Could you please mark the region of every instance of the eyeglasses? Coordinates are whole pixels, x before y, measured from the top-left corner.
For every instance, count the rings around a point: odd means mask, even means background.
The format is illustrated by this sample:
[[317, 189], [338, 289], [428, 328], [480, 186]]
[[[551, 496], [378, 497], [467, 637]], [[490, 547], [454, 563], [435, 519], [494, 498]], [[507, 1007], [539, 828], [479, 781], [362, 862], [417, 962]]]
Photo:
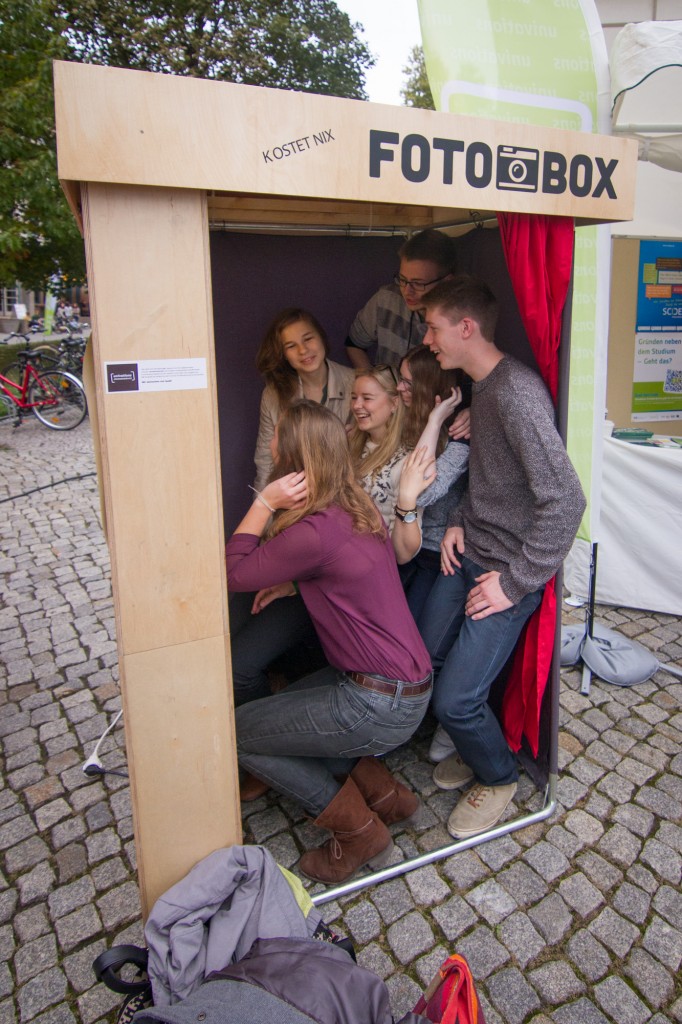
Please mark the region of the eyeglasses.
[[413, 385], [413, 381], [402, 376], [399, 376], [398, 380], [398, 384], [403, 386], [407, 390], [412, 390]]
[[398, 374], [394, 366], [390, 364], [381, 363], [383, 364], [377, 364], [372, 368], [376, 371], [383, 372], [388, 372], [396, 385], [401, 379]]
[[425, 282], [416, 280], [410, 280], [399, 274], [394, 275], [394, 283], [404, 290], [410, 289], [418, 294], [422, 294], [428, 288], [444, 280], [448, 275], [443, 275], [433, 280]]

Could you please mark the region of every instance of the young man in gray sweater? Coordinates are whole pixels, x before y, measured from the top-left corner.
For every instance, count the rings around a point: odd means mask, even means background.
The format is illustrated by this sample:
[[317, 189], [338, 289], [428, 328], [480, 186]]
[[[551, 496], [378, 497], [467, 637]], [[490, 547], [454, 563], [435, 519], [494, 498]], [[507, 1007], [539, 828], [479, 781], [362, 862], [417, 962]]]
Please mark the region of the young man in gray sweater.
[[491, 686], [512, 651], [527, 619], [540, 603], [545, 583], [554, 575], [570, 548], [586, 505], [581, 486], [556, 429], [554, 407], [544, 383], [536, 373], [494, 345], [498, 305], [489, 287], [477, 279], [462, 275], [437, 285], [424, 298], [427, 328], [424, 340], [444, 369], [461, 368], [473, 379], [468, 492], [452, 519], [441, 545], [441, 575], [433, 588], [422, 616], [422, 632], [436, 672], [433, 710], [457, 751], [437, 765], [433, 779], [440, 788], [453, 789], [475, 783], [460, 799], [450, 817], [447, 828], [455, 838], [466, 838], [495, 826], [516, 792], [518, 771], [499, 724], [487, 702]]

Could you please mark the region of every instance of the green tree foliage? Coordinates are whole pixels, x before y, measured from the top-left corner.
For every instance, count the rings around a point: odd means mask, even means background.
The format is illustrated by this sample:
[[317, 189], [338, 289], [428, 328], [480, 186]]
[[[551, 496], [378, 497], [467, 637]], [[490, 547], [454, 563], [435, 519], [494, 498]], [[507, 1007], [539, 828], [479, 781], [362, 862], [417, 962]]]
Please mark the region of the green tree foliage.
[[427, 109], [435, 109], [434, 103], [427, 75], [424, 55], [422, 47], [417, 45], [412, 48], [407, 65], [403, 69], [403, 73], [406, 77], [405, 85], [401, 92], [404, 104], [408, 106]]
[[69, 38], [76, 60], [143, 70], [195, 76], [233, 82], [290, 89], [364, 99], [364, 73], [375, 61], [346, 14], [332, 0], [133, 0], [56, 0], [70, 27]]
[[29, 288], [42, 289], [53, 274], [64, 271], [71, 279], [82, 280], [84, 276], [83, 242], [57, 179], [51, 59], [67, 56], [67, 45], [60, 32], [60, 22], [51, 14], [47, 0], [0, 0], [0, 283], [11, 287], [17, 279]]
[[69, 284], [84, 279], [84, 244], [57, 180], [51, 60], [62, 59], [365, 99], [365, 72], [375, 62], [357, 29], [331, 0], [99, 0], [0, 0], [0, 282], [10, 286], [17, 279], [26, 287], [41, 289], [56, 272]]

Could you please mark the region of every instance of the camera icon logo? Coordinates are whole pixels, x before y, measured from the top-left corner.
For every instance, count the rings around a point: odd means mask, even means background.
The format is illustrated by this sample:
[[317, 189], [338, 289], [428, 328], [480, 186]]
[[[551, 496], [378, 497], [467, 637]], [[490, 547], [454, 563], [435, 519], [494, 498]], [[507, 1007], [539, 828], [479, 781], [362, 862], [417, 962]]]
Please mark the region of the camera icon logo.
[[498, 146], [497, 153], [497, 188], [502, 189], [537, 192], [539, 176], [539, 150], [526, 149], [510, 146]]

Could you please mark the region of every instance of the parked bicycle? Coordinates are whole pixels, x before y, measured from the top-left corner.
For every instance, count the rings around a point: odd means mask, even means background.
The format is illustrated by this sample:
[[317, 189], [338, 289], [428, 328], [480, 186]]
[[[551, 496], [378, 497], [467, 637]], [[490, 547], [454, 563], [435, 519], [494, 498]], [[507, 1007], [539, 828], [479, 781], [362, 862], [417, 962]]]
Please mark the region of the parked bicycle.
[[[6, 336], [5, 343], [10, 343], [12, 339], [21, 340], [37, 358], [36, 365], [44, 370], [51, 369], [61, 369], [73, 373], [82, 380], [83, 362], [87, 341], [80, 333], [70, 332], [66, 335], [59, 338], [58, 342], [50, 342], [42, 340], [37, 344], [30, 345], [26, 335], [21, 335], [14, 332]], [[10, 364], [3, 372], [16, 383], [20, 383], [23, 376], [23, 366], [17, 361]], [[38, 333], [34, 329], [30, 333]]]
[[59, 369], [44, 370], [40, 362], [41, 356], [27, 348], [17, 353], [17, 365], [21, 367], [21, 380], [17, 381], [5, 373], [0, 373], [0, 427], [19, 426], [24, 415], [30, 410], [47, 428], [58, 430], [69, 430], [79, 425], [87, 414], [87, 401], [82, 383], [73, 373]]

